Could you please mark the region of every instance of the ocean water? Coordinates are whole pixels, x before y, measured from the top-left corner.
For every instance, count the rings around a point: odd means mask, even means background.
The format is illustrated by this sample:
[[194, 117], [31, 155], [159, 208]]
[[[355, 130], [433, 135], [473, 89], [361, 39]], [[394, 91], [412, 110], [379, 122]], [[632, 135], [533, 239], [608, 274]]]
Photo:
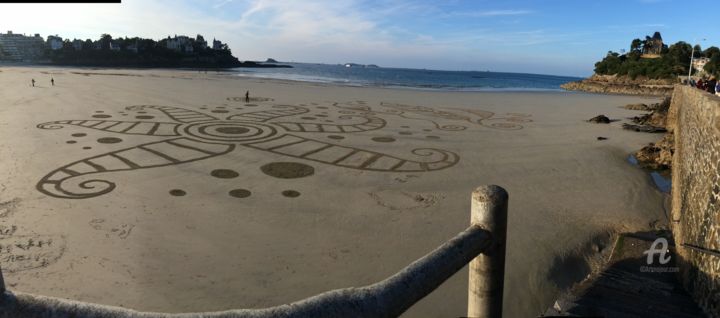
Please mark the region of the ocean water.
[[395, 68], [387, 68], [347, 67], [341, 65], [298, 63], [281, 63], [293, 66], [293, 68], [236, 68], [232, 70], [239, 76], [337, 84], [355, 86], [365, 86], [445, 90], [472, 91], [513, 91], [560, 90], [560, 85], [571, 81], [579, 80], [581, 78], [561, 76], [533, 74], [493, 72], [485, 71], [449, 71]]

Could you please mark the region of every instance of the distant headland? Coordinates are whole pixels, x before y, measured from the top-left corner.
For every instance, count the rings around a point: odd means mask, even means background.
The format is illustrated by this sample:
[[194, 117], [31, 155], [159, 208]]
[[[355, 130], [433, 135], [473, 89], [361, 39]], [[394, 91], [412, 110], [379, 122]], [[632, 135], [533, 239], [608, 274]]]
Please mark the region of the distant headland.
[[251, 61], [241, 61], [233, 55], [228, 45], [214, 38], [210, 44], [199, 33], [195, 38], [182, 35], [157, 40], [135, 37], [114, 38], [109, 34], [104, 34], [97, 40], [64, 39], [56, 35], [48, 36], [46, 40], [38, 34], [28, 36], [10, 31], [4, 34], [0, 34], [0, 62], [14, 62], [38, 64], [72, 66], [127, 67], [169, 67], [211, 68], [252, 67], [270, 67], [275, 68], [292, 66], [279, 64], [275, 61], [267, 64]]
[[[704, 50], [698, 45], [693, 46], [687, 42], [681, 41], [669, 46], [663, 42], [660, 32], [655, 32], [652, 37], [646, 36], [644, 40], [637, 38], [631, 41], [629, 51], [622, 50], [618, 52], [609, 51], [605, 58], [595, 64], [594, 75], [587, 79], [562, 85], [564, 89], [603, 93], [612, 93], [642, 95], [669, 95], [672, 91], [674, 84], [686, 80], [690, 74], [697, 78], [720, 76], [720, 49], [714, 46], [709, 47]], [[692, 72], [689, 70], [692, 63]]]

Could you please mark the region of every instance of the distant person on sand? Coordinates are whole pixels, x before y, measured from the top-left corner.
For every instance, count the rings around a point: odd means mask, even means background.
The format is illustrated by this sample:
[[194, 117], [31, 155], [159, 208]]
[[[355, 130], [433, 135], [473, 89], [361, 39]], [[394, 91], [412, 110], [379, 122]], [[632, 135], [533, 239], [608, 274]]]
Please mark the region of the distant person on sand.
[[32, 87], [35, 87], [35, 81], [36, 80], [32, 79], [31, 80]]
[[246, 91], [245, 98], [246, 103], [249, 103], [250, 102], [249, 91], [250, 90]]
[[54, 86], [54, 78], [51, 77], [51, 85]]

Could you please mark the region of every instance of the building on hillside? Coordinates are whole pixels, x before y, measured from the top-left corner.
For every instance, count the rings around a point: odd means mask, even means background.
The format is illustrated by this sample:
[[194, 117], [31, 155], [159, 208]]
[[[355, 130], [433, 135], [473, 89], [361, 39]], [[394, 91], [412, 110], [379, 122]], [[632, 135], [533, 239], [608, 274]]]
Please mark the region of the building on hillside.
[[663, 49], [667, 47], [663, 42], [662, 36], [659, 32], [655, 32], [652, 37], [647, 37], [643, 43], [643, 49], [642, 54], [643, 52], [642, 58], [657, 58], [661, 56]]
[[202, 35], [198, 34], [196, 37], [195, 43], [197, 47], [198, 47], [201, 49], [205, 49], [208, 47], [208, 43], [207, 42]]
[[109, 46], [110, 50], [116, 51], [120, 51], [121, 49], [120, 44], [118, 42], [114, 41], [110, 41]]
[[60, 37], [56, 35], [54, 36], [50, 35], [47, 39], [47, 43], [48, 47], [52, 50], [59, 50], [63, 48], [63, 39]]
[[138, 53], [139, 51], [139, 44], [137, 40], [131, 44], [129, 44], [126, 48], [126, 50], [130, 51], [134, 53]]
[[78, 51], [82, 50], [84, 41], [76, 39], [72, 41], [72, 46], [74, 50]]
[[184, 36], [178, 36], [176, 34], [174, 38], [168, 37], [166, 45], [167, 48], [178, 52], [191, 53], [193, 52], [192, 41], [190, 37]]
[[706, 64], [710, 61], [710, 59], [705, 57], [701, 57], [697, 58], [694, 58], [692, 63], [693, 67], [694, 70], [698, 72], [699, 73], [696, 74], [701, 75], [705, 73], [704, 68]]
[[46, 44], [42, 37], [38, 34], [31, 36], [26, 36], [23, 34], [16, 34], [9, 30], [6, 34], [0, 34], [0, 60], [15, 61], [32, 61], [42, 59], [44, 55]]
[[213, 40], [213, 44], [212, 49], [215, 50], [220, 50], [224, 48], [226, 46], [221, 41], [214, 39]]

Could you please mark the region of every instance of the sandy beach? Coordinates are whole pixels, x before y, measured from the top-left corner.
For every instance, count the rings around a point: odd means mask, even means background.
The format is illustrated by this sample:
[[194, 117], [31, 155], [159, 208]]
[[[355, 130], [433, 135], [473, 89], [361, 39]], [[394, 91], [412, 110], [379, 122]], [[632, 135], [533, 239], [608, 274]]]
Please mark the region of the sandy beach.
[[[469, 226], [470, 193], [477, 185], [498, 184], [510, 193], [505, 303], [507, 317], [531, 317], [542, 312], [577, 273], [566, 272], [560, 261], [593, 237], [611, 231], [644, 230], [655, 220], [664, 220], [663, 196], [653, 185], [648, 174], [627, 162], [627, 155], [660, 137], [621, 130], [621, 124], [641, 112], [622, 109], [623, 104], [657, 102], [650, 98], [596, 95], [565, 92], [450, 92], [339, 86], [238, 77], [230, 74], [163, 70], [108, 70], [29, 67], [0, 67], [0, 220], [0, 262], [8, 289], [151, 311], [184, 312], [266, 307], [290, 302], [336, 288], [366, 285], [388, 277]], [[406, 317], [454, 317], [466, 314], [467, 268], [408, 311]], [[617, 121], [605, 126], [584, 121], [601, 113]], [[250, 90], [252, 101], [244, 102], [245, 90]]]

